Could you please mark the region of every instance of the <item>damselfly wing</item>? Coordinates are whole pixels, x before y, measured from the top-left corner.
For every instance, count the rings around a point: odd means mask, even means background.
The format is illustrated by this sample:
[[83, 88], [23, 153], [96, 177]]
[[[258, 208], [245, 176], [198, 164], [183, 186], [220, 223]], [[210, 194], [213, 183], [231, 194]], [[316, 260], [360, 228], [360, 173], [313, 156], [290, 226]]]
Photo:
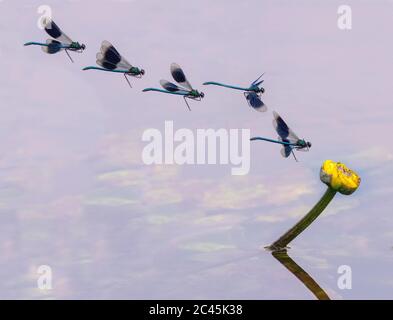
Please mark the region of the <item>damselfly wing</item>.
[[185, 94], [185, 95], [189, 93], [189, 90], [182, 88], [177, 85], [166, 80], [160, 80], [160, 85], [166, 90], [170, 92], [176, 92], [181, 94]]
[[64, 44], [71, 45], [73, 42], [70, 37], [67, 36], [58, 26], [52, 19], [48, 18], [44, 18], [43, 22], [44, 28], [48, 35], [52, 37], [54, 39]]
[[259, 94], [256, 93], [252, 91], [250, 92], [245, 92], [245, 96], [248, 103], [250, 107], [251, 107], [258, 111], [263, 112], [267, 111], [267, 107], [261, 99]]
[[286, 158], [290, 156], [292, 152], [294, 146], [290, 145], [290, 141], [286, 139], [282, 139], [281, 137], [278, 137], [278, 141], [280, 141], [285, 143], [287, 144], [283, 144], [281, 151], [280, 150], [282, 156]]
[[32, 42], [25, 43], [25, 46], [32, 45], [37, 45], [41, 46], [43, 51], [49, 54], [54, 54], [63, 50], [64, 50], [71, 61], [73, 62], [73, 60], [68, 52], [69, 51], [78, 52], [82, 52], [85, 48], [85, 44], [79, 44], [79, 42], [75, 42], [71, 40], [71, 38], [66, 35], [52, 19], [48, 18], [43, 18], [43, 26], [48, 35], [54, 39], [47, 39], [46, 43]]
[[251, 87], [254, 86], [260, 87], [259, 86], [264, 82], [263, 78], [262, 80], [260, 80], [263, 76], [265, 73], [262, 74], [262, 75], [257, 78], [257, 79], [252, 82]]
[[182, 95], [188, 108], [191, 112], [191, 109], [186, 99], [191, 99], [199, 101], [204, 97], [204, 93], [198, 91], [193, 88], [187, 79], [183, 71], [180, 66], [176, 63], [172, 63], [170, 67], [171, 74], [174, 79], [179, 85], [173, 83], [166, 80], [161, 80], [160, 83], [164, 90], [155, 88], [147, 88], [143, 90], [145, 92], [150, 91], [154, 91], [178, 95]]
[[187, 79], [183, 71], [180, 66], [176, 63], [172, 63], [170, 67], [170, 70], [173, 77], [175, 81], [181, 85], [183, 87], [189, 90], [190, 91], [194, 90], [193, 89], [191, 85]]
[[300, 140], [298, 136], [292, 131], [282, 118], [277, 112], [273, 111], [274, 118], [273, 121], [273, 125], [279, 135], [282, 139], [287, 139], [292, 143], [297, 143], [298, 140]]
[[62, 50], [63, 50], [61, 42], [60, 42], [56, 40], [51, 39], [47, 39], [46, 42], [47, 46], [42, 46], [41, 49], [46, 53], [50, 54], [54, 54]]
[[299, 138], [293, 131], [286, 123], [278, 113], [274, 111], [273, 113], [274, 117], [273, 121], [273, 125], [275, 129], [279, 135], [279, 139], [283, 144], [283, 148], [280, 153], [285, 157], [288, 157], [292, 153], [296, 160], [295, 154], [293, 153], [293, 149], [300, 151], [308, 151], [311, 146], [311, 143]]
[[130, 87], [132, 87], [130, 82], [126, 76], [132, 76], [137, 78], [141, 78], [145, 73], [144, 69], [140, 69], [131, 65], [118, 51], [108, 40], [104, 40], [101, 45], [100, 52], [97, 53], [96, 58], [96, 63], [102, 68], [91, 66], [83, 68], [83, 70], [95, 70], [108, 71], [118, 73], [122, 73]]
[[129, 71], [133, 66], [123, 57], [120, 54], [112, 44], [108, 40], [104, 40], [101, 45], [100, 52], [96, 56], [97, 60], [97, 64], [107, 69], [112, 70], [120, 70]]

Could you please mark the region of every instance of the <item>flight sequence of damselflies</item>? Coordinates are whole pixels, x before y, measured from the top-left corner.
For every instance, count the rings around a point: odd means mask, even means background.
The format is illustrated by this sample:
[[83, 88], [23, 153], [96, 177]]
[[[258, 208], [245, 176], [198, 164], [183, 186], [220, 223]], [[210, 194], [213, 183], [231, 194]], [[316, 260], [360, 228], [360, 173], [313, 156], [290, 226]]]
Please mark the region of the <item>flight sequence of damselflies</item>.
[[[129, 86], [132, 87], [128, 77], [141, 78], [145, 73], [144, 69], [133, 66], [126, 60], [110, 42], [105, 40], [96, 56], [96, 62], [99, 67], [93, 66], [84, 67], [83, 70], [96, 70], [123, 74]], [[23, 45], [27, 46], [34, 45], [41, 46], [42, 50], [49, 54], [54, 54], [64, 50], [68, 57], [73, 63], [73, 60], [68, 51], [81, 53], [86, 49], [85, 45], [74, 41], [63, 32], [52, 19], [48, 19], [43, 20], [44, 30], [53, 38], [47, 40], [46, 43], [36, 42], [28, 42]], [[293, 150], [304, 151], [309, 151], [311, 143], [298, 137], [289, 127], [279, 114], [273, 111], [274, 118], [273, 123], [274, 128], [279, 136], [277, 140], [260, 137], [252, 137], [251, 141], [261, 140], [283, 145], [281, 151], [282, 157], [288, 157], [292, 154], [296, 161], [297, 159]], [[153, 91], [182, 96], [189, 110], [192, 111], [186, 99], [191, 99], [197, 101], [201, 101], [205, 94], [193, 88], [187, 79], [181, 67], [175, 63], [171, 63], [170, 70], [173, 78], [177, 84], [164, 80], [159, 81], [163, 89], [153, 88], [145, 88], [143, 92]], [[203, 83], [205, 85], [214, 85], [236, 90], [242, 91], [250, 107], [258, 111], [263, 112], [267, 111], [267, 107], [262, 100], [262, 95], [266, 90], [261, 86], [264, 80], [262, 78], [264, 73], [247, 87], [225, 84], [218, 82], [211, 81]]]

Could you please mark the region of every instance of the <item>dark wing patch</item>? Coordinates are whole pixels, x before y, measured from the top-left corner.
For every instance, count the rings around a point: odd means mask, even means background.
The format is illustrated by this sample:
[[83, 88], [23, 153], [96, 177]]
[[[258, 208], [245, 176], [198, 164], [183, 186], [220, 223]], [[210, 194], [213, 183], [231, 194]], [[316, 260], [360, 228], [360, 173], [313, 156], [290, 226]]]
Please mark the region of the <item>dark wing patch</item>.
[[61, 30], [53, 20], [51, 20], [45, 27], [45, 31], [52, 37], [55, 39], [60, 38], [62, 34], [62, 32]]
[[181, 68], [174, 68], [172, 71], [172, 75], [175, 81], [179, 83], [183, 83], [187, 81], [187, 80], [184, 73]]
[[[283, 148], [281, 149], [281, 153], [283, 157], [287, 158], [291, 154], [293, 147], [289, 145], [283, 145]], [[282, 139], [283, 142], [286, 142], [290, 143], [290, 141], [286, 139]]]
[[104, 53], [104, 60], [105, 60], [112, 63], [113, 64], [117, 64], [121, 61], [121, 57], [118, 51], [112, 46], [111, 46], [107, 48], [107, 49]]
[[192, 86], [191, 85], [188, 81], [183, 71], [179, 65], [175, 63], [172, 63], [170, 67], [171, 73], [175, 81], [185, 88], [189, 90], [192, 90]]
[[272, 112], [274, 113], [274, 119], [273, 124], [275, 128], [275, 129], [281, 138], [284, 139], [288, 137], [289, 135], [289, 128], [288, 126], [282, 118], [276, 112]]
[[72, 41], [57, 25], [54, 21], [49, 18], [45, 18], [45, 20], [43, 22], [45, 31], [53, 38], [61, 42], [62, 43], [68, 44], [68, 45], [72, 43]]
[[163, 88], [168, 91], [173, 92], [181, 91], [182, 89], [180, 88], [176, 85], [166, 80], [161, 80], [160, 83]]
[[49, 54], [54, 54], [62, 50], [60, 41], [49, 39], [46, 42], [48, 46], [43, 46], [42, 49], [45, 52]]
[[111, 70], [113, 70], [117, 68], [117, 66], [116, 65], [104, 60], [97, 60], [96, 63], [104, 68]]
[[246, 94], [246, 98], [249, 105], [258, 111], [266, 111], [267, 109], [265, 105], [258, 95], [254, 92], [250, 92]]
[[284, 146], [281, 150], [281, 152], [282, 156], [286, 158], [289, 157], [290, 153], [291, 155], [292, 149], [290, 146]]

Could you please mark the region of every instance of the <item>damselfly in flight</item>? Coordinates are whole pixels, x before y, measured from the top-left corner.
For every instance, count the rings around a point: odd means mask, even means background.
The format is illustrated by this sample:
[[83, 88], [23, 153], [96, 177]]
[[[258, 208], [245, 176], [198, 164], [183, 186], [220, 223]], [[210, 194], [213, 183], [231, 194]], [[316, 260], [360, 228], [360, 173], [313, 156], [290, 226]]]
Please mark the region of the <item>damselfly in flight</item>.
[[178, 95], [182, 95], [188, 108], [191, 111], [190, 107], [186, 99], [193, 99], [191, 100], [201, 101], [202, 97], [203, 99], [205, 94], [194, 89], [188, 81], [183, 71], [179, 65], [173, 62], [170, 67], [171, 74], [176, 82], [180, 84], [179, 86], [166, 80], [161, 80], [160, 83], [165, 90], [153, 88], [147, 88], [143, 90], [143, 92], [152, 91], [162, 92], [165, 93]]
[[262, 78], [263, 74], [260, 77], [253, 82], [251, 84], [248, 88], [230, 85], [224, 84], [217, 82], [205, 82], [204, 85], [215, 85], [224, 87], [243, 91], [243, 93], [250, 107], [251, 107], [258, 111], [263, 112], [267, 111], [267, 107], [261, 99], [261, 95], [265, 92], [264, 88], [260, 86], [263, 82], [265, 80], [259, 80]]
[[281, 144], [283, 147], [281, 153], [283, 157], [288, 157], [291, 153], [297, 162], [297, 159], [293, 151], [294, 149], [300, 151], [308, 151], [311, 146], [311, 143], [299, 138], [288, 126], [278, 113], [274, 112], [273, 113], [274, 116], [273, 125], [275, 129], [279, 135], [278, 140], [274, 140], [266, 138], [260, 137], [254, 137], [250, 139], [251, 141], [258, 140], [262, 140], [275, 143]]
[[73, 61], [68, 51], [77, 52], [81, 53], [86, 48], [84, 44], [80, 44], [79, 42], [74, 42], [56, 25], [54, 21], [48, 18], [43, 19], [43, 24], [45, 31], [54, 39], [47, 39], [46, 43], [34, 42], [28, 42], [23, 45], [27, 46], [32, 45], [36, 45], [41, 46], [43, 51], [49, 54], [54, 54], [63, 50], [64, 50], [72, 62]]
[[119, 73], [123, 74], [130, 87], [132, 87], [130, 82], [126, 76], [130, 76], [140, 78], [145, 74], [144, 70], [133, 66], [123, 57], [119, 53], [111, 43], [105, 40], [103, 40], [100, 51], [96, 54], [96, 63], [102, 67], [89, 66], [82, 69], [85, 70], [98, 70]]

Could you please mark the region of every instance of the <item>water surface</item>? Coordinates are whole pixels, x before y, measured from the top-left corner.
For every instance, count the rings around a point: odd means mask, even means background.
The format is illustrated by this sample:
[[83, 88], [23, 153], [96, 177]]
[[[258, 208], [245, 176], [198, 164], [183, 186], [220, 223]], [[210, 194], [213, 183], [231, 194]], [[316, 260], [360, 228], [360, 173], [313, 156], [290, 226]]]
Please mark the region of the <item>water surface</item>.
[[[308, 285], [314, 281], [330, 299], [392, 299], [393, 235], [391, 184], [393, 154], [391, 128], [393, 116], [391, 86], [393, 46], [386, 40], [391, 38], [393, 2], [389, 1], [346, 1], [353, 8], [353, 30], [344, 32], [337, 28], [338, 1], [241, 1], [170, 1], [171, 5], [161, 1], [46, 1], [53, 9], [55, 21], [73, 38], [88, 45], [83, 55], [74, 55], [74, 65], [63, 54], [48, 56], [38, 48], [23, 47], [23, 42], [48, 38], [37, 26], [39, 1], [0, 1], [0, 27], [2, 39], [0, 47], [0, 146], [0, 297], [32, 299], [112, 298], [154, 299], [316, 299], [315, 295], [264, 248], [290, 227], [318, 201], [325, 188], [319, 181], [319, 167], [325, 159], [343, 161], [362, 176], [362, 186], [349, 197], [338, 195], [317, 221], [291, 244], [289, 256], [303, 271], [302, 278]], [[281, 158], [278, 145], [260, 142], [251, 145], [251, 170], [248, 176], [231, 176], [230, 166], [146, 166], [141, 162], [142, 134], [146, 128], [164, 129], [164, 120], [173, 120], [176, 128], [250, 128], [252, 134], [276, 138], [271, 123], [271, 110], [277, 110], [300, 136], [314, 143], [310, 153], [299, 154], [299, 162]], [[261, 114], [249, 109], [240, 92], [210, 87], [202, 88], [206, 95], [202, 103], [191, 102], [191, 113], [177, 97], [141, 92], [143, 88], [156, 85], [161, 78], [169, 78], [170, 62], [181, 64], [197, 90], [204, 81], [218, 81], [246, 85], [265, 71], [265, 100], [270, 112]], [[120, 76], [105, 73], [81, 72], [82, 68], [95, 63], [95, 55], [103, 39], [110, 40], [129, 61], [147, 70], [144, 79], [134, 81], [132, 90]], [[37, 267], [48, 264], [53, 270], [53, 290], [37, 290]], [[337, 285], [338, 269], [342, 264], [352, 267], [352, 290], [340, 290]]]

